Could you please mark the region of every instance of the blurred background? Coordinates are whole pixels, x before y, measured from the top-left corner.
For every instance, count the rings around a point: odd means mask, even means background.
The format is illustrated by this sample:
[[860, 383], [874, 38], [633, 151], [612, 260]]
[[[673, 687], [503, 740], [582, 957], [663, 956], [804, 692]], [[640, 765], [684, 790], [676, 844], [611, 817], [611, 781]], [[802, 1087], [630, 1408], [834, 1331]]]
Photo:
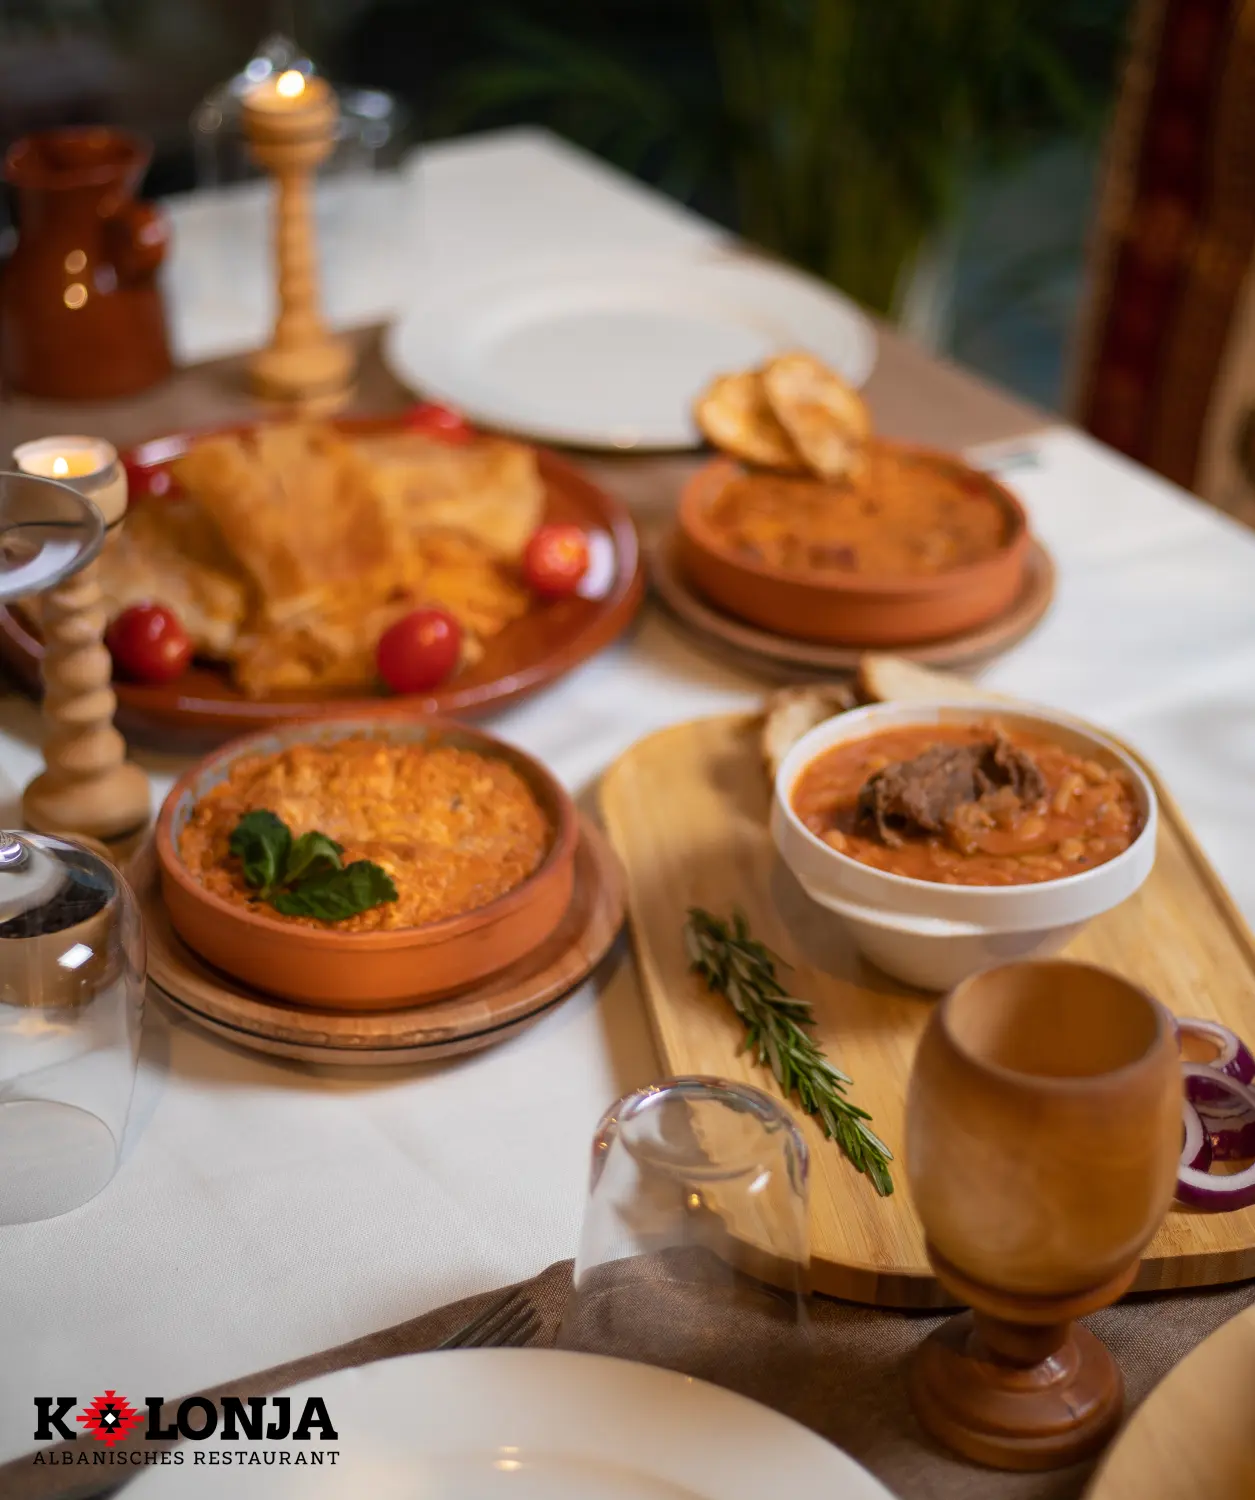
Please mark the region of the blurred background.
[[1050, 409], [1062, 405], [1099, 160], [1129, 23], [1129, 0], [633, 0], [460, 0], [279, 0], [5, 0], [0, 12], [0, 134], [3, 145], [38, 126], [105, 121], [140, 130], [157, 144], [146, 192], [156, 197], [231, 177], [241, 168], [211, 136], [231, 79], [270, 36], [289, 37], [338, 85], [358, 89], [358, 152], [385, 166], [418, 141], [519, 123], [543, 124], [757, 243], [829, 279], [927, 344]]

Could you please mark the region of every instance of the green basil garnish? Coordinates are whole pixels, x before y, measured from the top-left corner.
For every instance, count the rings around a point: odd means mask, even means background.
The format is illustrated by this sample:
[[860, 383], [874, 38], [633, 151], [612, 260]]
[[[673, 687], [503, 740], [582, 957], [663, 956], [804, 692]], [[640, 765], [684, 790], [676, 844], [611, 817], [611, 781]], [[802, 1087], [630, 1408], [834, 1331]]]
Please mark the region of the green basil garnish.
[[243, 816], [229, 838], [229, 851], [241, 860], [246, 884], [282, 914], [292, 916], [311, 916], [326, 922], [340, 922], [398, 897], [396, 886], [382, 866], [362, 859], [343, 866], [343, 847], [325, 834], [312, 830], [294, 841], [287, 825], [270, 810], [256, 810]]
[[245, 881], [265, 898], [282, 883], [292, 847], [291, 833], [285, 823], [273, 812], [262, 809], [243, 815], [230, 837], [228, 850], [242, 861]]
[[380, 904], [398, 899], [396, 888], [388, 873], [372, 861], [358, 860], [342, 868], [323, 872], [278, 893], [271, 900], [277, 911], [290, 916], [310, 916], [329, 922], [341, 921]]

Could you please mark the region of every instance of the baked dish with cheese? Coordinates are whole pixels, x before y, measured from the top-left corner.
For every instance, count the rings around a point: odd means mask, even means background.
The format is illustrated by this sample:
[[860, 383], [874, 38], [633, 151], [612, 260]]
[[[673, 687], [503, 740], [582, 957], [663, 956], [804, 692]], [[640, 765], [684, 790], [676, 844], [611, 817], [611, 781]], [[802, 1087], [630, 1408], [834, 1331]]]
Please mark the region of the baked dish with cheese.
[[197, 802], [178, 836], [178, 852], [184, 865], [210, 894], [280, 921], [323, 927], [316, 916], [286, 915], [261, 902], [232, 846], [232, 835], [246, 815], [264, 810], [282, 821], [295, 839], [317, 832], [339, 845], [344, 866], [360, 860], [381, 867], [391, 879], [396, 895], [335, 924], [343, 932], [376, 932], [424, 925], [478, 910], [523, 884], [540, 866], [552, 843], [553, 829], [536, 796], [517, 769], [504, 759], [438, 741], [393, 742], [358, 735], [332, 744], [298, 742], [274, 754], [241, 757], [232, 764], [228, 775]]
[[169, 793], [157, 818], [154, 841], [165, 915], [181, 943], [200, 960], [250, 990], [336, 1011], [407, 1008], [467, 990], [546, 949], [552, 958], [565, 950], [560, 930], [572, 913], [581, 822], [571, 798], [546, 768], [518, 748], [469, 726], [392, 710], [359, 712], [346, 719], [311, 718], [237, 739], [186, 771]]

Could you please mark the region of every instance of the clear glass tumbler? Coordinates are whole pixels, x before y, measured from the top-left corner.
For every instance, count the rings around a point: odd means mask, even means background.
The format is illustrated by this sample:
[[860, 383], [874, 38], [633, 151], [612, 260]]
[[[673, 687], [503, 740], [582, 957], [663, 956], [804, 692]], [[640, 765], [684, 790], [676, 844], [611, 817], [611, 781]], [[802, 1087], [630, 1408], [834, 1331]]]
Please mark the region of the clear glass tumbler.
[[132, 893], [112, 864], [75, 842], [54, 837], [0, 832], [0, 1225], [54, 1217], [85, 1203], [107, 1184], [116, 1168], [135, 1078], [144, 993], [144, 944], [140, 916]]
[[729, 1335], [744, 1349], [759, 1340], [770, 1343], [806, 1327], [805, 1301], [809, 1288], [808, 1215], [808, 1160], [806, 1146], [785, 1107], [753, 1087], [714, 1078], [690, 1077], [666, 1081], [625, 1096], [604, 1115], [594, 1140], [591, 1182], [572, 1288], [558, 1340], [559, 1346], [625, 1357], [716, 1377]]

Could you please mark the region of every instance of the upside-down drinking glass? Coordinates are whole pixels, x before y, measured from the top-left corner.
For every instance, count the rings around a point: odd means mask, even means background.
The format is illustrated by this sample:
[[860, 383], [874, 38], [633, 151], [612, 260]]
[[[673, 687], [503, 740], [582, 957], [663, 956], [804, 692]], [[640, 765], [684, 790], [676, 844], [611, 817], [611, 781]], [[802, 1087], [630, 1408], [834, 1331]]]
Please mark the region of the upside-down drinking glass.
[[807, 1148], [786, 1108], [751, 1086], [712, 1078], [686, 1077], [655, 1084], [624, 1097], [604, 1115], [594, 1139], [590, 1190], [571, 1292], [558, 1340], [562, 1347], [614, 1355], [684, 1369], [689, 1373], [718, 1375], [720, 1343], [734, 1333], [742, 1348], [758, 1339], [769, 1342], [806, 1325], [805, 1300], [809, 1286]]

